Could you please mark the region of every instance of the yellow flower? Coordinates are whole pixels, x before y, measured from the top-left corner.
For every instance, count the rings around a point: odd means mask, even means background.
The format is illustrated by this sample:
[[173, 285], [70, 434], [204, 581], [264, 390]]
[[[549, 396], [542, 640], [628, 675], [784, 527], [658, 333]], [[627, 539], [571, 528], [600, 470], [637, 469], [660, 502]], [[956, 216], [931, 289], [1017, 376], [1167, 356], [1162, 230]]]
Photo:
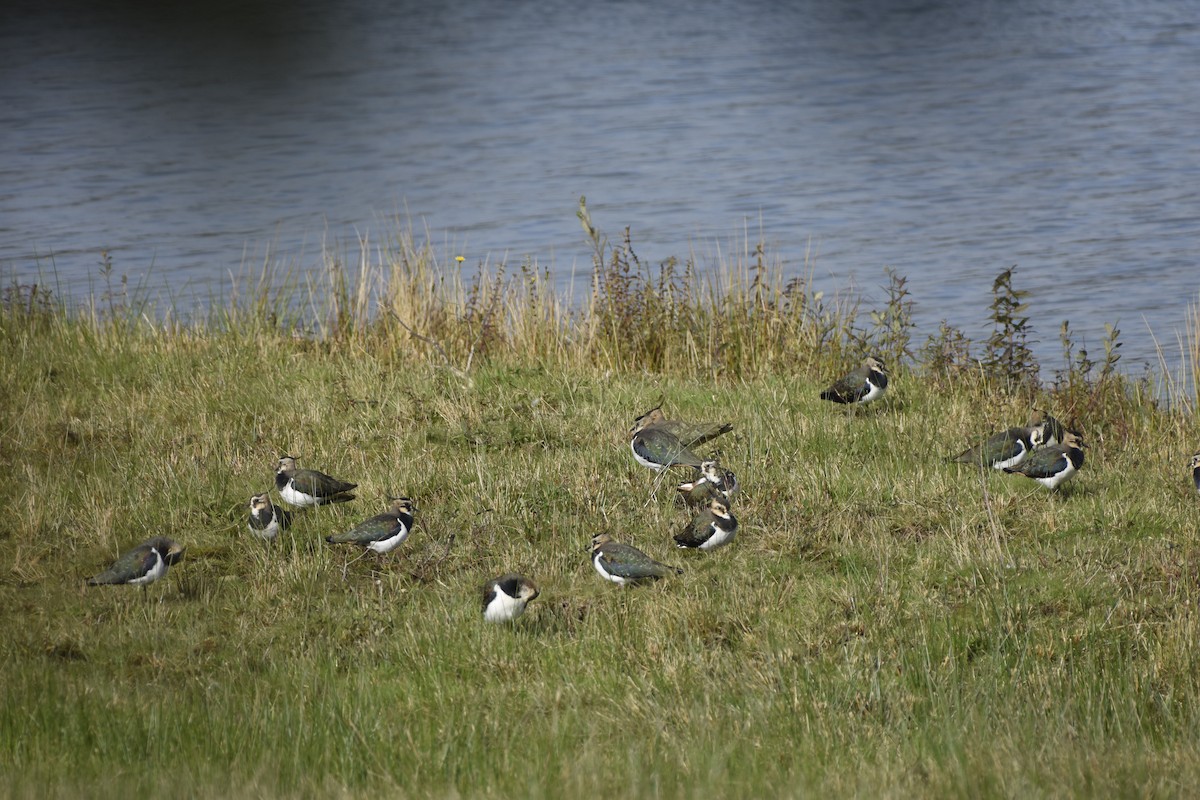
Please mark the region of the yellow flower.
[[454, 258], [457, 262], [461, 263], [465, 261], [465, 257], [461, 255], [459, 255]]

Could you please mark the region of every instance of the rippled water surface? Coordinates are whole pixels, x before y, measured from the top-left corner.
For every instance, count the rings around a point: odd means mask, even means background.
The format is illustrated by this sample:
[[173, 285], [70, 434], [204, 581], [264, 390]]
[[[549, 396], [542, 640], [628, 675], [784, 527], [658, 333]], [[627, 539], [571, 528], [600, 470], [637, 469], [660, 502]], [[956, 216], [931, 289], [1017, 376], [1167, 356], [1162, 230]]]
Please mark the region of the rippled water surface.
[[587, 195], [594, 221], [614, 238], [628, 225], [644, 262], [699, 252], [708, 266], [746, 231], [823, 289], [857, 287], [877, 299], [887, 266], [908, 277], [923, 335], [944, 319], [982, 336], [993, 276], [1016, 263], [1046, 363], [1058, 365], [1058, 325], [1066, 318], [1095, 347], [1107, 322], [1119, 322], [1131, 367], [1154, 353], [1148, 326], [1173, 355], [1188, 305], [1200, 289], [1200, 20], [1188, 3], [1020, 0], [1012, 2], [574, 2], [500, 3], [460, 0], [431, 4], [374, 0], [209, 3], [194, 11], [128, 0], [123, 4], [16, 4], [0, 16], [0, 267], [25, 282], [51, 276], [75, 297], [97, 288], [100, 251], [109, 251], [119, 272], [187, 307], [228, 291], [229, 280], [270, 258], [301, 271], [320, 268], [323, 247], [352, 255], [363, 234], [378, 242], [409, 222], [470, 263], [534, 258], [564, 286], [590, 268], [590, 252], [574, 214], [579, 195]]

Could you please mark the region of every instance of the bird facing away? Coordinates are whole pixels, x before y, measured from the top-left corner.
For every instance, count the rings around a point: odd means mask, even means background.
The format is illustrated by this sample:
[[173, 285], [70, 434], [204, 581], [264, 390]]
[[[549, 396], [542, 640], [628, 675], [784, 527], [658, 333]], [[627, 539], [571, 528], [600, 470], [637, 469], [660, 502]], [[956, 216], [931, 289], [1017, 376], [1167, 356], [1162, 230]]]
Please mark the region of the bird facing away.
[[1055, 418], [1042, 409], [1036, 409], [1031, 417], [1028, 427], [1039, 427], [1042, 432], [1042, 445], [1052, 445], [1062, 443], [1066, 432], [1064, 426]]
[[652, 580], [672, 574], [683, 574], [683, 570], [657, 562], [635, 547], [615, 542], [608, 534], [599, 534], [592, 538], [591, 555], [592, 564], [599, 575], [604, 579], [620, 585]]
[[954, 462], [971, 464], [986, 468], [1003, 469], [1016, 466], [1026, 459], [1033, 450], [1043, 444], [1043, 427], [1045, 423], [1030, 427], [1011, 427], [1004, 431], [993, 435], [980, 444], [968, 449], [954, 458]]
[[883, 395], [888, 385], [888, 378], [882, 361], [874, 357], [868, 357], [862, 366], [839, 379], [820, 394], [821, 399], [843, 404], [864, 404], [874, 401]]
[[736, 477], [732, 471], [722, 468], [716, 459], [704, 460], [699, 469], [699, 475], [691, 481], [680, 483], [677, 490], [689, 506], [707, 506], [714, 497], [728, 500], [739, 488]]
[[107, 570], [87, 580], [88, 585], [119, 585], [124, 584], [145, 586], [157, 580], [165, 575], [169, 566], [179, 562], [185, 548], [167, 537], [158, 536], [141, 543], [120, 556]]
[[660, 404], [641, 415], [635, 420], [629, 432], [631, 436], [647, 428], [659, 428], [674, 434], [686, 448], [693, 447], [708, 441], [732, 430], [734, 424], [726, 422], [710, 422], [690, 423], [685, 421], [667, 419], [661, 408]]
[[289, 455], [280, 458], [275, 480], [277, 489], [285, 502], [298, 507], [353, 500], [355, 495], [349, 493], [358, 485], [342, 481], [315, 470], [297, 468], [295, 459]]
[[537, 598], [540, 593], [538, 586], [531, 580], [521, 575], [509, 573], [490, 580], [483, 586], [483, 600], [482, 609], [484, 621], [498, 623], [513, 621], [524, 614], [527, 604]]
[[738, 524], [736, 519], [730, 512], [728, 502], [719, 498], [713, 498], [707, 508], [700, 511], [673, 539], [679, 548], [696, 548], [706, 551], [715, 549], [729, 543], [736, 535]]
[[1086, 446], [1077, 434], [1071, 431], [1065, 431], [1063, 444], [1047, 445], [1034, 450], [1030, 456], [1015, 467], [1004, 468], [1004, 472], [1021, 474], [1037, 481], [1047, 488], [1053, 490], [1070, 478], [1081, 468], [1084, 462], [1084, 454], [1081, 448]]
[[332, 544], [348, 543], [357, 545], [380, 555], [390, 553], [406, 540], [411, 532], [414, 523], [415, 505], [410, 498], [402, 497], [393, 499], [389, 510], [360, 523], [348, 531], [328, 536], [325, 540]]
[[1198, 492], [1200, 492], [1200, 453], [1193, 455], [1189, 464], [1191, 469], [1194, 483]]
[[661, 471], [671, 466], [684, 465], [700, 468], [702, 460], [685, 446], [677, 436], [666, 429], [652, 426], [633, 433], [630, 442], [630, 447], [636, 462], [655, 471]]
[[284, 509], [275, 507], [267, 493], [252, 495], [249, 504], [248, 528], [252, 534], [266, 541], [274, 541], [282, 530], [286, 530], [291, 525], [292, 513]]

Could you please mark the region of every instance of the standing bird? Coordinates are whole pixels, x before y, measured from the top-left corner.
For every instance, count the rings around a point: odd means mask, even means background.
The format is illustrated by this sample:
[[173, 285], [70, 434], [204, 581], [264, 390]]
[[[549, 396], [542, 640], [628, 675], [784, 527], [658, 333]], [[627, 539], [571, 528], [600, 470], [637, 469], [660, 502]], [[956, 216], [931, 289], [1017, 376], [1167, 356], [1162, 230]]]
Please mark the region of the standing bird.
[[270, 500], [269, 494], [264, 493], [252, 496], [249, 502], [248, 528], [252, 534], [268, 542], [275, 540], [280, 532], [287, 529], [291, 525], [292, 516], [291, 512], [281, 508], [276, 508]]
[[954, 458], [955, 462], [972, 464], [986, 468], [1003, 469], [1016, 466], [1025, 460], [1035, 449], [1043, 444], [1045, 422], [1031, 427], [1012, 427], [1003, 432], [994, 434], [980, 444], [968, 449]]
[[888, 378], [883, 363], [875, 357], [868, 357], [862, 366], [841, 378], [820, 394], [821, 399], [843, 404], [853, 404], [862, 405], [880, 398], [888, 387]]
[[728, 501], [714, 497], [707, 508], [700, 511], [673, 539], [679, 548], [696, 548], [707, 551], [718, 548], [730, 542], [736, 534], [738, 526], [737, 520], [730, 512]]
[[1062, 444], [1044, 446], [1037, 449], [1025, 460], [1016, 466], [1003, 468], [1006, 473], [1018, 473], [1037, 481], [1047, 488], [1053, 490], [1074, 475], [1084, 464], [1084, 454], [1081, 448], [1086, 446], [1077, 434], [1066, 430]]
[[1191, 459], [1189, 465], [1192, 470], [1193, 480], [1198, 492], [1200, 490], [1200, 453], [1196, 453]]
[[145, 586], [157, 580], [165, 575], [169, 566], [178, 562], [182, 557], [184, 548], [169, 538], [158, 536], [139, 544], [122, 555], [105, 571], [87, 580], [88, 585], [117, 585], [124, 584]]
[[676, 436], [685, 447], [693, 447], [708, 441], [732, 430], [734, 424], [725, 422], [711, 422], [691, 423], [679, 420], [667, 419], [661, 408], [661, 404], [646, 412], [635, 420], [629, 432], [631, 436], [644, 429], [652, 427], [664, 429]]
[[672, 574], [683, 574], [683, 570], [657, 562], [635, 547], [615, 542], [608, 534], [599, 534], [592, 538], [591, 559], [596, 572], [604, 579], [620, 585], [652, 580]]
[[671, 466], [684, 465], [700, 468], [702, 462], [675, 434], [663, 428], [651, 426], [633, 432], [630, 442], [630, 447], [635, 459], [639, 464], [659, 472]]
[[389, 511], [376, 515], [345, 532], [326, 537], [327, 542], [333, 544], [351, 543], [371, 551], [380, 556], [392, 552], [409, 537], [414, 523], [415, 504], [409, 497], [393, 498]]
[[275, 480], [277, 489], [285, 502], [298, 507], [353, 500], [355, 495], [349, 494], [358, 484], [344, 482], [316, 470], [298, 469], [294, 458], [290, 456], [280, 457]]
[[483, 601], [482, 608], [484, 620], [488, 622], [501, 623], [515, 620], [524, 614], [527, 604], [539, 596], [540, 590], [533, 581], [521, 575], [509, 573], [490, 580], [483, 588]]
[[704, 460], [699, 469], [700, 474], [692, 480], [679, 484], [677, 490], [684, 499], [688, 506], [707, 506], [713, 496], [728, 500], [739, 488], [735, 474], [730, 470], [722, 468], [716, 459]]

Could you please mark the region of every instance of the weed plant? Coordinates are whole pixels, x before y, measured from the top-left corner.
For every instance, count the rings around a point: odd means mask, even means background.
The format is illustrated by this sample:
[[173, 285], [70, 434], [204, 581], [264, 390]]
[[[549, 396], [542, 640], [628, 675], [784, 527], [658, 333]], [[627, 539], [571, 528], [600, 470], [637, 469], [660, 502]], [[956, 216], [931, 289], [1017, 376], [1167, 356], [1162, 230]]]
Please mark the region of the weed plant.
[[[1185, 466], [1200, 437], [1181, 397], [1164, 402], [1115, 367], [1116, 329], [1100, 363], [1074, 347], [1064, 326], [1065, 367], [1051, 386], [1038, 383], [1010, 270], [997, 284], [996, 333], [977, 361], [964, 335], [946, 325], [911, 357], [911, 296], [893, 272], [888, 306], [859, 320], [857, 300], [825, 301], [751, 244], [711, 271], [690, 260], [645, 264], [627, 231], [611, 246], [580, 206], [596, 257], [591, 295], [578, 305], [556, 295], [538, 267], [458, 263], [403, 234], [352, 270], [330, 258], [322, 284], [263, 273], [194, 324], [151, 313], [109, 313], [107, 302], [79, 312], [32, 286], [10, 286], [0, 310], [0, 704], [0, 794], [17, 797], [263, 796], [784, 797], [821, 796], [1185, 796], [1200, 782], [1197, 496]], [[661, 396], [673, 417], [733, 420], [736, 430], [709, 444], [740, 477], [738, 540], [714, 554], [676, 551], [670, 539], [688, 517], [672, 496], [676, 472], [659, 478], [632, 461], [624, 431]], [[1024, 421], [1037, 406], [1071, 421], [1091, 445], [1083, 471], [1058, 494], [1018, 477], [951, 464], [949, 457], [991, 432]], [[269, 546], [246, 532], [246, 501], [271, 486], [276, 458], [283, 454], [360, 484], [356, 502], [298, 512], [294, 526]], [[417, 499], [416, 533], [380, 566], [325, 544], [323, 538], [383, 509], [392, 493]], [[687, 570], [677, 578], [627, 590], [602, 582], [588, 564], [587, 541], [601, 530]], [[83, 585], [128, 545], [163, 533], [188, 546], [183, 561], [147, 590]], [[882, 349], [894, 376], [888, 397], [855, 415], [817, 399], [820, 388], [871, 350]], [[484, 580], [510, 570], [538, 580], [543, 594], [513, 626], [484, 626], [478, 602]]]

